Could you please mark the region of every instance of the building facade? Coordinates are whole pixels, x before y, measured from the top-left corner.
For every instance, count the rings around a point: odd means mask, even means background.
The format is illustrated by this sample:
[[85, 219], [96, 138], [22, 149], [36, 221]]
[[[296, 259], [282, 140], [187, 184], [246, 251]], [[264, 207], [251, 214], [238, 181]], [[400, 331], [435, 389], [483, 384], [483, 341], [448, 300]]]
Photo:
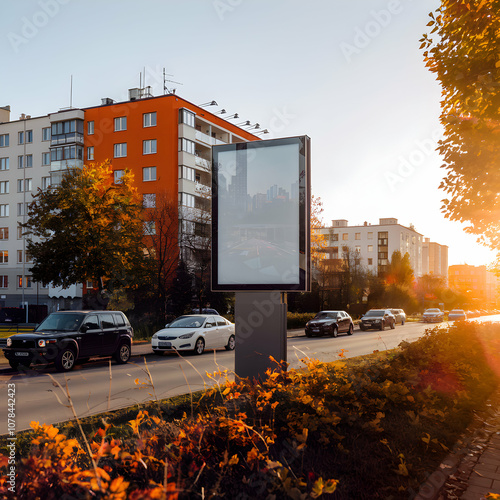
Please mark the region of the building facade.
[[484, 266], [475, 266], [465, 264], [461, 265], [453, 265], [449, 267], [449, 287], [469, 298], [471, 305], [476, 304], [477, 308], [481, 309], [498, 307], [500, 295], [500, 281], [495, 274], [490, 271]]
[[410, 258], [410, 262], [416, 277], [423, 275], [422, 257], [423, 235], [412, 228], [400, 225], [396, 218], [380, 218], [379, 224], [373, 225], [366, 222], [361, 226], [349, 226], [347, 220], [332, 220], [332, 226], [320, 229], [327, 242], [325, 250], [328, 260], [333, 263], [343, 258], [342, 254], [348, 249], [355, 252], [363, 266], [376, 275], [382, 276], [387, 272], [391, 257], [394, 251], [400, 251], [403, 257], [407, 252]]
[[260, 139], [247, 130], [174, 94], [153, 97], [146, 89], [130, 89], [128, 102], [116, 102], [106, 97], [99, 105], [81, 109], [69, 108], [40, 117], [22, 116], [17, 120], [10, 121], [10, 107], [0, 108], [0, 307], [18, 307], [27, 303], [47, 306], [49, 312], [56, 309], [78, 307], [81, 302], [83, 286], [76, 285], [65, 290], [35, 283], [31, 280], [29, 256], [25, 252], [26, 244], [20, 224], [26, 221], [27, 209], [34, 193], [59, 183], [67, 169], [80, 168], [87, 162], [111, 160], [115, 182], [119, 182], [125, 169], [132, 170], [135, 186], [142, 197], [145, 208], [154, 208], [160, 196], [170, 200], [178, 210], [180, 243], [184, 234], [194, 233], [197, 213], [207, 211], [211, 194], [211, 146]]
[[425, 238], [422, 248], [422, 262], [423, 274], [430, 274], [441, 277], [448, 283], [448, 248], [446, 245], [442, 245], [430, 241], [430, 238]]

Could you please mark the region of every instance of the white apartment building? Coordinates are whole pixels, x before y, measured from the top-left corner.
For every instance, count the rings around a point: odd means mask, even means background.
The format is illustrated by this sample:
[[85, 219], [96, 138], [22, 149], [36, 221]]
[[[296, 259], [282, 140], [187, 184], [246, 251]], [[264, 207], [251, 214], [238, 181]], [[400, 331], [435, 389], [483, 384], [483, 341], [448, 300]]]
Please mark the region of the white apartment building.
[[430, 274], [444, 278], [448, 283], [448, 246], [429, 241], [431, 238], [425, 238], [422, 248], [422, 256], [423, 274]]
[[379, 224], [373, 225], [366, 222], [361, 226], [349, 226], [347, 219], [333, 220], [331, 227], [322, 228], [320, 231], [328, 241], [326, 250], [328, 259], [341, 259], [345, 247], [359, 254], [360, 263], [374, 274], [381, 275], [386, 272], [393, 252], [399, 250], [403, 257], [407, 252], [410, 257], [410, 262], [416, 277], [423, 275], [422, 255], [423, 235], [419, 233], [412, 227], [403, 226], [398, 223], [398, 219], [392, 218], [380, 218]]

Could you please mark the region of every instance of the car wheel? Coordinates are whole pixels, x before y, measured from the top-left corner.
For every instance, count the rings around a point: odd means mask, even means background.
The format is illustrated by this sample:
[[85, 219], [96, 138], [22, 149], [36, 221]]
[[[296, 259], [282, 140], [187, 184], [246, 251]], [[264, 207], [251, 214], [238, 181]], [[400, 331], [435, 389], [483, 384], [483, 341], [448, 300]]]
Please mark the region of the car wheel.
[[231, 335], [228, 340], [228, 342], [226, 346], [225, 347], [226, 350], [231, 351], [235, 349], [235, 336], [233, 335]]
[[391, 322], [390, 327], [392, 329], [396, 328], [395, 327], [395, 322]]
[[383, 322], [382, 321], [379, 328], [381, 331], [385, 330], [385, 323]]
[[332, 329], [331, 336], [335, 338], [338, 336], [338, 328], [335, 326], [333, 326]]
[[349, 335], [353, 335], [353, 327], [352, 323], [349, 327], [348, 334]]
[[194, 354], [199, 355], [203, 354], [205, 347], [205, 342], [203, 338], [201, 337], [199, 337], [196, 341], [193, 351]]
[[366, 328], [364, 326], [360, 325], [360, 327], [359, 327], [361, 331], [366, 331]]
[[76, 360], [76, 355], [73, 349], [69, 347], [67, 347], [62, 350], [57, 358], [56, 357], [55, 364], [57, 371], [68, 371], [72, 370], [75, 364]]
[[130, 346], [126, 343], [122, 343], [117, 350], [114, 355], [114, 357], [115, 361], [119, 364], [126, 364], [129, 360], [131, 356], [131, 350]]

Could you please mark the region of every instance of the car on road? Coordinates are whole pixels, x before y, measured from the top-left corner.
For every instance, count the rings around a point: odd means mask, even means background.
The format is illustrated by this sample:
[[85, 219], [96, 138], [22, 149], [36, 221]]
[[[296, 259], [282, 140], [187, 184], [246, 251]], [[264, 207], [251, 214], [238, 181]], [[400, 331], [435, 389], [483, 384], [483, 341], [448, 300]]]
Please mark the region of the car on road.
[[176, 319], [154, 334], [152, 338], [152, 349], [155, 354], [162, 354], [166, 352], [179, 351], [190, 351], [195, 354], [200, 355], [207, 349], [213, 349], [224, 348], [227, 350], [235, 350], [235, 325], [221, 316], [208, 314], [191, 314], [181, 316]]
[[210, 314], [219, 316], [219, 315], [218, 311], [212, 308], [203, 308], [200, 310], [199, 308], [195, 308], [191, 310], [192, 314]]
[[326, 310], [317, 313], [315, 317], [306, 324], [305, 333], [307, 337], [329, 335], [333, 337], [337, 337], [338, 333], [347, 333], [348, 335], [352, 335], [354, 330], [354, 325], [351, 317], [346, 311]]
[[457, 320], [463, 320], [467, 319], [467, 316], [464, 310], [460, 309], [454, 309], [449, 312], [448, 316], [448, 320], [450, 321]]
[[383, 330], [388, 326], [394, 330], [396, 321], [394, 316], [390, 310], [386, 309], [372, 309], [365, 313], [360, 320], [359, 326], [362, 331], [372, 328]]
[[426, 322], [442, 322], [444, 319], [444, 312], [438, 308], [428, 308], [423, 314], [423, 321]]
[[120, 311], [59, 311], [50, 314], [30, 333], [19, 334], [8, 337], [3, 352], [13, 369], [26, 368], [33, 364], [45, 364], [54, 363], [58, 371], [68, 371], [73, 368], [77, 360], [86, 361], [91, 357], [112, 356], [118, 364], [127, 363], [131, 355], [131, 349], [133, 334], [133, 329], [124, 313]]
[[403, 309], [390, 309], [390, 310], [395, 317], [396, 324], [400, 322], [403, 326], [406, 320], [406, 314]]

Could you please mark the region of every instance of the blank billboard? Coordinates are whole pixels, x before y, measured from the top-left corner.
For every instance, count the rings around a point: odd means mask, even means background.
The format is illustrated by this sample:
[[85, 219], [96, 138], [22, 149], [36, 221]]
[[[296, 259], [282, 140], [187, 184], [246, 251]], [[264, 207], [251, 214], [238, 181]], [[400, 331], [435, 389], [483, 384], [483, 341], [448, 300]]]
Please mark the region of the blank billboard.
[[310, 139], [306, 136], [213, 146], [212, 251], [212, 290], [265, 290], [300, 291], [309, 289], [310, 201], [309, 177], [310, 163], [309, 159]]

